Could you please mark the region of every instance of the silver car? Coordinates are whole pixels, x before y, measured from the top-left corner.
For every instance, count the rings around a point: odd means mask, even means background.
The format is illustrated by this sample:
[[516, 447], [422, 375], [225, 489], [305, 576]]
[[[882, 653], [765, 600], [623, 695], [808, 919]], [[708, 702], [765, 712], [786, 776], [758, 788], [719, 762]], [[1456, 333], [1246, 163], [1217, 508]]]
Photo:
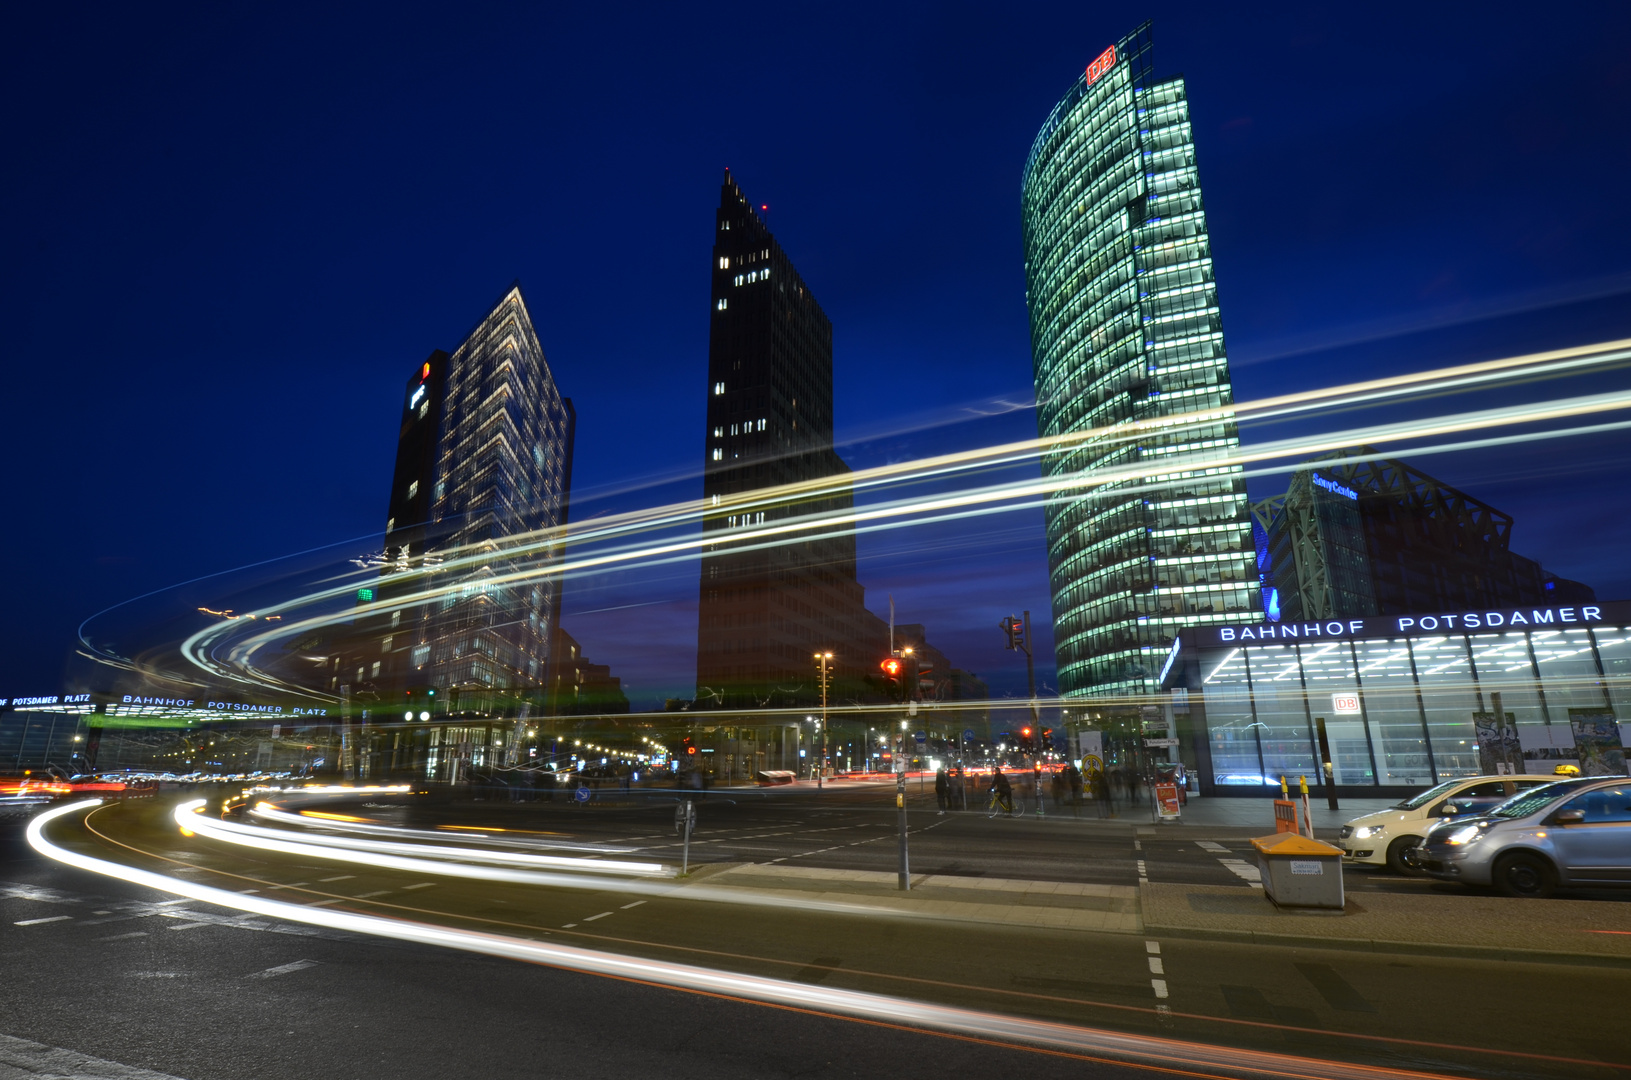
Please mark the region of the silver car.
[[1478, 886], [1492, 886], [1504, 895], [1518, 897], [1547, 897], [1560, 887], [1631, 886], [1631, 778], [1595, 778], [1565, 780], [1523, 792], [1479, 816], [1440, 823], [1429, 831], [1424, 842], [1423, 867], [1433, 877]]

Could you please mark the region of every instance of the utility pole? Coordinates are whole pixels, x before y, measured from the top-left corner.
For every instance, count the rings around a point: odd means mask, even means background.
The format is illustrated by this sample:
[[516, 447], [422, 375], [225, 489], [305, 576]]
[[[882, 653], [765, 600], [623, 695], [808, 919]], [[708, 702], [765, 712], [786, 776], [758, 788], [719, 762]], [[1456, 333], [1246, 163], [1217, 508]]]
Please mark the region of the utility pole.
[[910, 879], [908, 849], [908, 833], [906, 803], [906, 773], [903, 753], [897, 755], [896, 788], [896, 798], [898, 817], [898, 890], [910, 891]]

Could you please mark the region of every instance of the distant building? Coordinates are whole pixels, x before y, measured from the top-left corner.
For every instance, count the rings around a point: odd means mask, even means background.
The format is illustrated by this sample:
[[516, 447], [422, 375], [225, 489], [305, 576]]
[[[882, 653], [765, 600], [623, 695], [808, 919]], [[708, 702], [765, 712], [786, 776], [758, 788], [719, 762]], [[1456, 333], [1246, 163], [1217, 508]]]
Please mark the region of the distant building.
[[[1254, 504], [1253, 511], [1265, 612], [1269, 619], [1291, 621], [1321, 618], [1448, 611], [1517, 604], [1571, 604], [1592, 602], [1596, 595], [1589, 586], [1550, 574], [1537, 562], [1509, 550], [1512, 517], [1402, 461], [1370, 457], [1356, 457], [1294, 472], [1286, 493]], [[1375, 453], [1364, 447], [1352, 453]]]
[[943, 652], [928, 642], [924, 624], [898, 624], [895, 629], [895, 643], [898, 650], [912, 649], [912, 663], [907, 666], [913, 677], [916, 699], [925, 703], [958, 703], [964, 707], [947, 712], [941, 720], [953, 739], [963, 729], [974, 730], [977, 738], [987, 738], [989, 710], [982, 706], [968, 708], [969, 703], [989, 700], [989, 690], [985, 682], [969, 671], [955, 667]]
[[[817, 703], [820, 691], [814, 653], [834, 652], [835, 688], [855, 695], [886, 651], [878, 620], [864, 609], [864, 589], [856, 578], [855, 540], [840, 521], [827, 536], [815, 522], [810, 539], [755, 540], [754, 531], [806, 516], [846, 512], [853, 505], [847, 467], [833, 446], [832, 325], [757, 212], [727, 171], [722, 187], [713, 251], [703, 491], [707, 506], [700, 583], [696, 707], [745, 709]], [[755, 502], [749, 494], [801, 483], [810, 485], [809, 494]]]
[[580, 643], [570, 634], [557, 626], [553, 652], [552, 679], [549, 689], [548, 712], [554, 716], [569, 716], [629, 713], [631, 707], [618, 677], [612, 676], [610, 666], [591, 663], [583, 656]]
[[[465, 710], [491, 692], [541, 692], [551, 683], [552, 648], [561, 600], [559, 578], [529, 573], [561, 560], [561, 543], [543, 532], [567, 524], [575, 418], [570, 400], [559, 395], [518, 284], [511, 287], [452, 354], [436, 350], [412, 373], [405, 386], [397, 457], [388, 506], [384, 562], [377, 601], [388, 610], [367, 620], [364, 638], [378, 641], [378, 658], [358, 662], [354, 689], [371, 687], [385, 700], [437, 691], [436, 712]], [[411, 600], [426, 590], [435, 590], [428, 603]], [[528, 574], [519, 584], [503, 580], [518, 573]], [[402, 608], [388, 607], [400, 595]]]
[[1153, 692], [1163, 656], [1178, 629], [1233, 621], [1260, 609], [1242, 468], [1226, 461], [1239, 442], [1214, 269], [1184, 79], [1154, 77], [1150, 29], [1147, 23], [1095, 57], [1056, 106], [1034, 140], [1023, 174], [1022, 220], [1039, 435], [1060, 441], [1042, 457], [1043, 474], [1064, 484], [1048, 497], [1045, 511], [1058, 682], [1065, 696]]

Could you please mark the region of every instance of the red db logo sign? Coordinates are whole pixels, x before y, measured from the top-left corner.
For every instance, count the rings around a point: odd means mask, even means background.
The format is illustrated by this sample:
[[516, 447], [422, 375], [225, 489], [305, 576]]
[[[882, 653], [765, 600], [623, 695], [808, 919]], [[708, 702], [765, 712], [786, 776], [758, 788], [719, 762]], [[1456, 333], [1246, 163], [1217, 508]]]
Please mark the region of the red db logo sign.
[[1115, 46], [1111, 45], [1088, 65], [1086, 69], [1086, 83], [1090, 86], [1112, 68], [1116, 61], [1116, 53]]
[[1357, 694], [1332, 694], [1332, 709], [1334, 713], [1339, 715], [1348, 714], [1358, 714], [1362, 712], [1359, 698]]

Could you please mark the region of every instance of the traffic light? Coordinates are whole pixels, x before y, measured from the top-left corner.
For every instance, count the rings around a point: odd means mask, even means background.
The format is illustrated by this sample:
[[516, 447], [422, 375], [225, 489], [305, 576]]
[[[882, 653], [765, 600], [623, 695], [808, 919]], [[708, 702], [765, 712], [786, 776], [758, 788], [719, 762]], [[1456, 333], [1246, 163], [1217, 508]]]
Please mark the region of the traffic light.
[[1030, 752], [1031, 748], [1031, 742], [1033, 731], [1028, 725], [1021, 729], [1020, 736], [1020, 749], [1024, 752]]
[[1051, 750], [1053, 745], [1053, 733], [1051, 728], [1042, 728], [1040, 743], [1039, 749], [1045, 752]]
[[685, 759], [690, 760], [698, 753], [698, 749], [694, 744], [692, 737], [688, 736], [683, 736], [680, 741], [681, 756]]

